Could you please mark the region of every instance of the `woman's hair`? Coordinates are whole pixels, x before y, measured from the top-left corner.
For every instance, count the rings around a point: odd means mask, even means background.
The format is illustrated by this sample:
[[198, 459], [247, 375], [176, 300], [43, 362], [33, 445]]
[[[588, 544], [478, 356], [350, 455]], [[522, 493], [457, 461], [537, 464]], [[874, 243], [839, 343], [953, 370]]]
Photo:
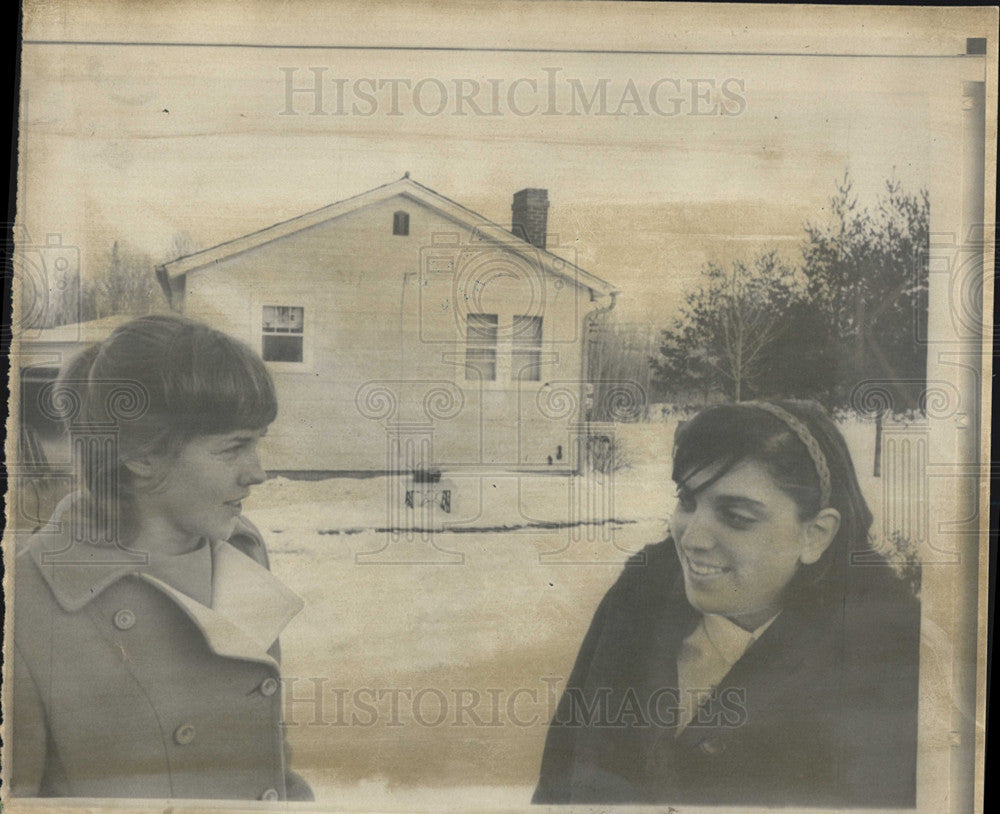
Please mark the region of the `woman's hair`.
[[171, 459], [187, 442], [198, 436], [267, 427], [277, 415], [277, 400], [271, 378], [260, 356], [244, 343], [197, 321], [173, 315], [142, 316], [116, 328], [107, 339], [86, 349], [63, 368], [55, 386], [54, 399], [67, 407], [74, 423], [95, 428], [112, 427], [117, 433], [117, 449], [99, 444], [83, 445], [89, 450], [82, 474], [82, 490], [94, 500], [108, 499], [106, 484], [117, 482], [119, 535], [130, 533], [133, 478], [125, 462], [149, 455]]
[[[749, 461], [759, 464], [771, 475], [776, 485], [794, 501], [801, 521], [811, 518], [825, 508], [832, 507], [840, 513], [840, 527], [834, 539], [817, 563], [801, 566], [786, 593], [788, 600], [808, 589], [814, 591], [822, 581], [836, 586], [847, 575], [852, 552], [861, 550], [870, 551], [868, 536], [873, 517], [862, 493], [848, 448], [842, 435], [827, 413], [816, 402], [785, 400], [755, 406], [753, 402], [716, 405], [705, 409], [678, 427], [675, 437], [672, 479], [680, 485], [698, 473], [710, 470], [712, 475], [695, 490], [700, 492], [722, 477], [740, 462]], [[823, 484], [818, 473], [817, 456], [829, 471], [829, 484]], [[818, 447], [811, 451], [807, 445], [810, 435]], [[826, 506], [822, 500], [824, 489], [830, 490]], [[790, 421], [782, 420], [782, 412]]]

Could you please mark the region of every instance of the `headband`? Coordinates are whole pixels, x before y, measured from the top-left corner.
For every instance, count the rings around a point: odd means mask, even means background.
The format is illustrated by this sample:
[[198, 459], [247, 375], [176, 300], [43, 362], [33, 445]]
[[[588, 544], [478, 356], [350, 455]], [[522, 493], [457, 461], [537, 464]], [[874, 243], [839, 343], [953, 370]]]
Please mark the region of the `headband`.
[[826, 458], [818, 442], [805, 423], [791, 413], [778, 405], [768, 402], [742, 402], [743, 405], [757, 408], [766, 411], [780, 420], [794, 433], [805, 446], [813, 461], [820, 484], [821, 509], [829, 506], [832, 491], [831, 484], [831, 478]]

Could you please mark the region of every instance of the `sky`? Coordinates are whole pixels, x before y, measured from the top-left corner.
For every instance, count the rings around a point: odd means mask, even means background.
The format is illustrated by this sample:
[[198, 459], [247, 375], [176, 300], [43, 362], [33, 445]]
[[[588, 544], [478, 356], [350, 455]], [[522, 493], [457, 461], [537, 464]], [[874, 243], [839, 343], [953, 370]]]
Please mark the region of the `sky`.
[[[604, 48], [585, 53], [505, 50], [539, 37], [528, 19], [488, 45], [481, 29], [470, 32], [465, 50], [459, 28], [420, 41], [422, 50], [361, 47], [388, 39], [382, 31], [332, 29], [318, 33], [308, 20], [284, 21], [279, 31], [200, 28], [182, 15], [154, 35], [115, 16], [104, 37], [96, 23], [28, 21], [22, 63], [19, 219], [34, 246], [53, 234], [79, 249], [83, 276], [98, 267], [114, 239], [164, 262], [178, 234], [200, 250], [411, 174], [413, 179], [507, 227], [512, 193], [526, 186], [548, 189], [550, 247], [622, 289], [619, 310], [624, 320], [664, 324], [707, 262], [725, 263], [773, 247], [795, 260], [806, 221], [822, 222], [838, 181], [849, 168], [862, 200], [870, 203], [891, 174], [913, 191], [930, 183], [933, 143], [931, 116], [942, 59], [613, 52], [625, 36], [610, 25]], [[569, 30], [551, 36], [569, 41], [594, 37]], [[295, 42], [322, 43], [325, 47], [272, 47]], [[287, 88], [312, 88], [318, 77], [323, 96]]]

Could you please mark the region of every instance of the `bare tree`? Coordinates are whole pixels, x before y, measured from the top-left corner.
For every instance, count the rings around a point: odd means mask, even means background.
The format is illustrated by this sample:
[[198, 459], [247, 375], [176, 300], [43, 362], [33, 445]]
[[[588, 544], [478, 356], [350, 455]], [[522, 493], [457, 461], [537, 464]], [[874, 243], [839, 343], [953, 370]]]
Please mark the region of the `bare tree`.
[[174, 233], [171, 239], [170, 247], [167, 251], [167, 262], [186, 256], [195, 252], [196, 248], [193, 240], [190, 234], [186, 231], [180, 231]]
[[654, 362], [658, 375], [670, 386], [700, 390], [707, 393], [717, 389], [735, 401], [759, 395], [763, 378], [774, 364], [770, 353], [785, 330], [784, 316], [800, 295], [800, 288], [792, 269], [778, 259], [776, 252], [772, 251], [755, 258], [751, 263], [736, 260], [728, 270], [712, 263], [702, 270], [703, 284], [699, 289], [688, 294], [679, 316], [662, 335], [661, 357]]
[[93, 278], [85, 280], [83, 286], [81, 315], [84, 320], [98, 319], [117, 314], [136, 315], [146, 314], [161, 307], [162, 295], [155, 277], [152, 260], [148, 255], [122, 247], [115, 240], [109, 252], [104, 265]]
[[598, 421], [626, 420], [633, 421], [646, 417], [652, 397], [652, 373], [649, 361], [655, 350], [655, 329], [648, 323], [633, 323], [619, 322], [609, 315], [595, 325], [588, 353], [589, 380], [594, 385], [592, 419]]

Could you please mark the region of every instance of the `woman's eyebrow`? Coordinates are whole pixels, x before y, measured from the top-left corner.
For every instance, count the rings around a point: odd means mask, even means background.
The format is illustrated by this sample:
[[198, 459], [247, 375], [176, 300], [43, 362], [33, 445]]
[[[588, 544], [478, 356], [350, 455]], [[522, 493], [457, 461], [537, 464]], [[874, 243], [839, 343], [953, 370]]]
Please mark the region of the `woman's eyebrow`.
[[714, 497], [715, 502], [727, 505], [739, 505], [766, 511], [767, 507], [765, 503], [742, 495], [721, 494]]
[[267, 428], [260, 430], [248, 429], [234, 430], [229, 433], [224, 433], [222, 437], [228, 440], [247, 441], [255, 440], [267, 434]]
[[232, 434], [226, 435], [219, 441], [223, 445], [248, 443], [255, 440], [257, 436], [239, 433]]

